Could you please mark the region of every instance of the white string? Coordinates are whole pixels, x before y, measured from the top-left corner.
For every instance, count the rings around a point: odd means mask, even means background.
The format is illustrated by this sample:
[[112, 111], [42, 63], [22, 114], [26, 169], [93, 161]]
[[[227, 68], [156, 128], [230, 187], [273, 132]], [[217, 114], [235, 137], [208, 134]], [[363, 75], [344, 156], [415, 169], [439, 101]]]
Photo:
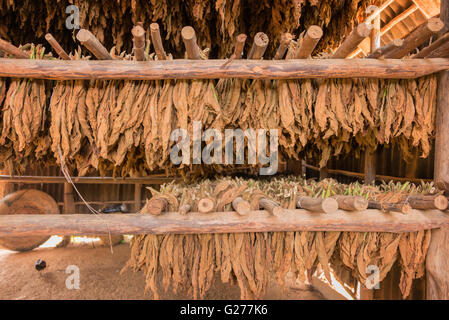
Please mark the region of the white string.
[[64, 167], [64, 163], [62, 153], [60, 146], [59, 144], [58, 146], [58, 150], [60, 161], [61, 170], [64, 176], [68, 183], [70, 183], [82, 201], [91, 212], [92, 213], [97, 217], [101, 219], [106, 224], [108, 231], [109, 241], [111, 252], [112, 253], [113, 253], [112, 240], [109, 225], [101, 216], [102, 213], [96, 210], [87, 202], [85, 200], [75, 185], [69, 174], [67, 172]]

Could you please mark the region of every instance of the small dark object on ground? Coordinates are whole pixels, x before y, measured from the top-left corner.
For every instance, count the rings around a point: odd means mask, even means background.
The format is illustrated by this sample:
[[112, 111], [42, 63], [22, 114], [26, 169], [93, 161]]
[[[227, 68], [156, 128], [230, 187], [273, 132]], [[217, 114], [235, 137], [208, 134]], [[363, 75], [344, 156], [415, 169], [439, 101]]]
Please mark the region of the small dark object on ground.
[[128, 212], [126, 204], [119, 204], [115, 205], [109, 206], [100, 210], [100, 212], [105, 213], [111, 213], [120, 212], [124, 213]]
[[35, 263], [35, 268], [37, 271], [41, 271], [46, 268], [46, 262], [44, 260], [40, 259], [38, 259]]

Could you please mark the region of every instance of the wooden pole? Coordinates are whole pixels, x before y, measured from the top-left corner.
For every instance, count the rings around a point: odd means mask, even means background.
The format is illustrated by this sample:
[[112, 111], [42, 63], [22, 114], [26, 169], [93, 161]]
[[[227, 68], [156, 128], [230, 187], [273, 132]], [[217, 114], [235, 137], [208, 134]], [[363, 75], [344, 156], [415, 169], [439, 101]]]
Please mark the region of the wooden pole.
[[87, 48], [90, 52], [94, 54], [97, 59], [102, 60], [113, 60], [113, 59], [110, 55], [106, 49], [94, 35], [89, 31], [85, 29], [81, 29], [77, 34], [76, 37], [78, 41]]
[[280, 44], [273, 59], [276, 60], [284, 59], [283, 58], [287, 50], [289, 45], [293, 38], [293, 36], [289, 33], [283, 33], [281, 37]]
[[166, 211], [168, 207], [168, 201], [164, 198], [158, 198], [154, 197], [149, 200], [148, 201], [144, 208], [142, 209], [144, 213], [148, 213], [152, 215], [159, 215]]
[[189, 204], [186, 204], [182, 205], [179, 209], [179, 213], [180, 215], [184, 215], [191, 211], [191, 206]]
[[153, 46], [155, 51], [158, 58], [158, 60], [167, 60], [167, 58], [162, 42], [159, 26], [157, 23], [152, 23], [150, 26], [150, 33]]
[[[162, 215], [155, 216], [150, 214], [104, 214], [100, 216], [91, 214], [49, 215], [6, 215], [0, 216], [0, 237], [6, 236], [67, 235], [91, 235], [108, 234], [109, 230], [113, 234], [161, 234], [172, 233], [176, 234], [246, 232], [308, 231], [388, 232], [403, 233], [449, 226], [449, 219], [448, 215], [438, 210], [429, 210], [424, 212], [417, 210], [413, 210], [407, 215], [395, 212], [385, 214], [378, 210], [371, 210], [348, 212], [340, 210], [336, 212], [321, 215], [301, 209], [289, 210], [283, 208], [282, 215], [274, 216], [266, 210], [252, 211], [243, 216], [237, 214], [233, 211], [206, 213], [191, 212], [186, 215], [181, 215], [177, 212], [167, 212]], [[443, 255], [445, 263], [447, 264], [447, 257]]]
[[133, 36], [134, 50], [134, 54], [135, 60], [140, 61], [144, 61], [145, 59], [145, 53], [144, 55], [145, 47], [145, 30], [140, 26], [138, 25], [133, 27], [131, 32]]
[[[414, 59], [423, 58], [424, 58], [429, 56], [432, 52], [436, 50], [440, 47], [443, 46], [443, 52], [447, 54], [447, 51], [449, 51], [449, 47], [445, 48], [444, 47], [444, 46], [449, 44], [449, 32], [439, 38], [431, 44], [423, 49], [419, 52], [411, 57]], [[437, 57], [441, 57], [443, 56], [439, 56]]]
[[197, 40], [195, 30], [190, 26], [185, 26], [181, 31], [181, 35], [183, 39], [185, 46], [187, 54], [188, 59], [197, 60], [201, 59], [200, 50], [197, 44]]
[[139, 212], [141, 208], [142, 198], [141, 193], [142, 195], [142, 184], [135, 184], [134, 199], [134, 212]]
[[351, 33], [344, 41], [337, 50], [332, 57], [334, 59], [343, 59], [347, 57], [364, 39], [370, 35], [372, 27], [371, 25], [364, 23], [360, 23]]
[[234, 52], [231, 56], [221, 67], [222, 68], [226, 67], [229, 63], [236, 59], [241, 59], [243, 54], [244, 47], [247, 37], [245, 34], [239, 34], [236, 38], [235, 49], [234, 47]]
[[[436, 134], [435, 143], [434, 177], [436, 186], [442, 189], [447, 193], [449, 192], [449, 98], [449, 71], [440, 72], [438, 80], [437, 99], [435, 129]], [[449, 266], [448, 262], [449, 250], [449, 228], [446, 227], [439, 230], [433, 230], [431, 236], [431, 240], [426, 260], [427, 299], [432, 299], [449, 300]], [[441, 1], [440, 16], [445, 24], [449, 26], [449, 1]]]
[[247, 214], [251, 211], [249, 202], [240, 197], [236, 197], [232, 202], [232, 206], [235, 211], [239, 214], [241, 215], [245, 215]]
[[64, 182], [64, 204], [63, 211], [64, 209], [64, 214], [74, 214], [76, 213], [73, 192], [73, 188], [71, 184], [66, 182], [65, 184]]
[[[373, 52], [379, 48], [380, 48], [381, 41], [380, 20], [380, 15], [379, 13], [372, 21], [372, 28], [370, 36], [370, 51]], [[370, 5], [366, 10], [367, 13], [374, 12], [378, 11], [380, 9], [376, 6], [372, 5]]]
[[276, 202], [270, 199], [266, 198], [261, 198], [259, 201], [259, 207], [267, 211], [274, 216], [279, 217], [283, 215], [284, 209]]
[[30, 58], [29, 55], [19, 48], [16, 47], [9, 42], [4, 40], [0, 38], [0, 50], [2, 50], [9, 54], [13, 56], [17, 59], [28, 59]]
[[[73, 182], [77, 184], [134, 184], [138, 183], [145, 184], [161, 184], [181, 180], [180, 178], [172, 177], [168, 177], [164, 175], [155, 174], [150, 176], [142, 177], [129, 177], [125, 178], [103, 177], [72, 177]], [[65, 183], [67, 180], [62, 176], [18, 176], [0, 175], [0, 181], [13, 183], [39, 184], [44, 183]]]
[[336, 196], [334, 197], [338, 204], [338, 208], [342, 210], [351, 211], [363, 211], [367, 209], [368, 207], [368, 200], [362, 197], [358, 196]]
[[404, 42], [402, 46], [388, 53], [383, 57], [388, 58], [394, 58], [399, 59], [405, 56], [413, 50], [420, 46], [432, 36], [438, 33], [442, 29], [444, 25], [442, 21], [438, 18], [432, 18], [419, 26], [413, 31], [404, 38]]
[[261, 32], [260, 32], [255, 35], [251, 49], [247, 57], [247, 59], [252, 59], [256, 60], [262, 58], [264, 54], [269, 42], [269, 38], [268, 37], [265, 33]]
[[322, 30], [319, 26], [313, 25], [308, 28], [308, 29], [303, 39], [302, 40], [301, 44], [297, 49], [295, 54], [295, 58], [298, 59], [305, 59], [310, 58], [311, 55], [316, 46], [321, 38], [323, 34]]
[[296, 207], [299, 208], [305, 209], [312, 212], [321, 213], [330, 213], [338, 211], [338, 204], [336, 200], [332, 198], [316, 198], [304, 196], [301, 196], [296, 198]]
[[444, 195], [434, 196], [431, 195], [427, 196], [404, 196], [404, 201], [407, 201], [410, 206], [414, 209], [418, 209], [425, 210], [431, 209], [446, 210], [448, 207], [448, 199]]
[[50, 44], [60, 58], [64, 60], [71, 60], [71, 59], [67, 53], [65, 51], [60, 45], [54, 37], [49, 33], [48, 32], [45, 36], [45, 38]]
[[383, 60], [371, 59], [300, 59], [278, 60], [236, 60], [225, 68], [221, 67], [226, 60], [185, 60], [149, 61], [142, 62], [121, 60], [107, 61], [72, 60], [68, 61], [58, 60], [20, 59], [8, 59], [0, 58], [0, 77], [20, 77], [57, 80], [86, 80], [91, 79], [114, 80], [118, 79], [129, 80], [199, 79], [241, 78], [262, 79], [337, 78], [387, 78], [391, 79], [408, 78], [416, 78], [449, 69], [449, 59], [441, 58], [420, 60], [416, 59], [387, 59]]
[[377, 49], [368, 55], [367, 58], [370, 58], [375, 59], [380, 58], [392, 51], [402, 46], [404, 41], [405, 40], [400, 39], [396, 39], [394, 40], [388, 44]]
[[210, 213], [214, 211], [215, 207], [215, 201], [211, 198], [202, 198], [198, 203], [198, 211], [201, 213]]
[[410, 205], [405, 203], [393, 203], [381, 202], [370, 200], [369, 201], [368, 208], [371, 209], [376, 209], [384, 211], [396, 212], [404, 214], [406, 214], [410, 213], [412, 209]]

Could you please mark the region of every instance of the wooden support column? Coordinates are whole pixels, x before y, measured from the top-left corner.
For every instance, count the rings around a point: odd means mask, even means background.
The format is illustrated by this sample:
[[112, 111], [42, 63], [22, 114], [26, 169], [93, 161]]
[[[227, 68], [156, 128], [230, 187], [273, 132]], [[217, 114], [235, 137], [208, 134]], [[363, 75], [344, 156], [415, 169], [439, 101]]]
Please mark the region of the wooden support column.
[[[438, 84], [437, 101], [436, 127], [435, 148], [434, 177], [436, 186], [449, 192], [449, 95], [447, 94], [449, 89], [449, 71], [444, 71], [439, 74]], [[436, 299], [449, 300], [449, 266], [448, 262], [449, 250], [449, 228], [442, 228], [438, 230], [432, 230], [431, 240], [426, 261], [427, 299]], [[441, 11], [440, 16], [445, 24], [449, 25], [449, 1], [441, 1]]]
[[142, 184], [135, 184], [134, 201], [134, 212], [139, 212], [141, 208], [142, 190]]

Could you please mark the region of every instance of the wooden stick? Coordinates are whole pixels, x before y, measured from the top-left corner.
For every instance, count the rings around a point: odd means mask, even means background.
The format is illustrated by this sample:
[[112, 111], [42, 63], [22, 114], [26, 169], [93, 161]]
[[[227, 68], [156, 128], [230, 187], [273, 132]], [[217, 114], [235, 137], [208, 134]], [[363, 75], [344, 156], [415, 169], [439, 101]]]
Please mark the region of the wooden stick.
[[351, 33], [344, 41], [337, 50], [332, 57], [334, 59], [344, 59], [371, 33], [372, 26], [365, 23], [360, 23]]
[[251, 211], [249, 202], [240, 197], [236, 197], [232, 202], [232, 206], [235, 211], [239, 214], [241, 215], [245, 215], [247, 214]]
[[449, 56], [449, 41], [447, 41], [441, 45], [437, 48], [428, 54], [425, 58], [448, 58]]
[[423, 61], [416, 59], [399, 60], [355, 59], [348, 60], [314, 59], [266, 60], [236, 60], [225, 68], [221, 68], [225, 60], [186, 60], [152, 61], [141, 62], [120, 60], [108, 61], [95, 61], [79, 60], [63, 61], [59, 60], [5, 59], [0, 59], [0, 77], [20, 77], [59, 80], [78, 80], [97, 79], [110, 80], [114, 79], [133, 80], [197, 79], [243, 78], [260, 79], [288, 79], [313, 78], [414, 78], [449, 69], [449, 59], [436, 58]]
[[244, 47], [247, 37], [245, 34], [239, 34], [236, 39], [236, 43], [235, 45], [234, 52], [231, 56], [221, 67], [222, 68], [226, 67], [227, 65], [235, 59], [241, 59], [243, 53]]
[[265, 33], [261, 32], [260, 32], [255, 35], [251, 49], [247, 57], [247, 59], [252, 59], [256, 60], [262, 58], [265, 52], [269, 42], [269, 38], [268, 37]]
[[377, 59], [400, 47], [403, 45], [404, 40], [400, 39], [396, 39], [394, 40], [388, 44], [379, 48], [373, 52], [368, 55], [367, 58]]
[[201, 213], [209, 213], [214, 211], [215, 207], [215, 201], [211, 198], [202, 198], [198, 203], [198, 211]]
[[167, 58], [162, 42], [159, 26], [157, 23], [152, 23], [150, 26], [150, 32], [152, 43], [156, 53], [158, 60], [167, 60]]
[[[175, 180], [180, 180], [180, 178], [170, 177], [163, 175], [156, 174], [151, 176], [141, 177], [113, 178], [114, 177], [72, 177], [73, 182], [77, 184], [134, 184], [138, 183], [155, 184], [161, 184], [171, 182]], [[18, 176], [0, 175], [0, 181], [12, 183], [40, 184], [43, 183], [65, 183], [68, 181], [62, 176]]]
[[449, 42], [449, 33], [446, 33], [431, 44], [423, 49], [419, 52], [411, 57], [412, 59], [424, 58], [426, 57], [442, 45]]
[[280, 44], [277, 50], [273, 59], [275, 60], [279, 60], [283, 58], [286, 52], [291, 41], [292, 41], [293, 37], [290, 33], [283, 33], [281, 36]]
[[181, 31], [181, 35], [183, 39], [186, 49], [188, 59], [196, 60], [200, 60], [201, 58], [200, 54], [200, 50], [197, 44], [197, 40], [196, 36], [195, 31], [191, 26], [185, 26]]
[[392, 203], [380, 202], [372, 200], [369, 200], [368, 208], [371, 209], [378, 209], [384, 211], [390, 211], [397, 212], [405, 214], [409, 213], [412, 209], [410, 205], [405, 203]]
[[179, 214], [184, 215], [191, 211], [191, 206], [189, 204], [186, 204], [182, 205], [179, 209]]
[[67, 53], [65, 51], [60, 45], [54, 37], [49, 33], [48, 32], [45, 36], [45, 38], [50, 44], [60, 58], [64, 60], [71, 60], [71, 59]]
[[134, 187], [135, 188], [134, 193], [134, 212], [138, 212], [141, 208], [142, 198], [142, 184], [135, 184]]
[[367, 209], [368, 207], [368, 200], [362, 197], [358, 196], [336, 196], [334, 197], [338, 204], [338, 208], [343, 210], [350, 211], [363, 211]]
[[444, 25], [442, 21], [438, 18], [432, 18], [419, 26], [413, 31], [404, 38], [404, 42], [402, 46], [384, 55], [385, 58], [394, 58], [398, 59], [403, 57], [407, 55], [407, 54], [421, 45], [426, 41], [433, 35], [438, 33], [442, 29]]
[[71, 184], [69, 183], [64, 183], [64, 196], [63, 200], [64, 200], [63, 204], [64, 214], [73, 214], [76, 212], [75, 209], [75, 204], [73, 194], [73, 188]]
[[292, 210], [284, 209], [282, 216], [276, 217], [266, 211], [251, 211], [248, 215], [242, 216], [237, 215], [233, 212], [215, 212], [208, 214], [192, 212], [185, 216], [181, 216], [178, 212], [167, 212], [162, 215], [156, 216], [149, 214], [109, 214], [99, 217], [91, 214], [49, 215], [6, 215], [0, 216], [0, 237], [6, 236], [65, 235], [86, 235], [113, 234], [189, 234], [251, 232], [306, 231], [337, 231], [360, 232], [412, 232], [449, 226], [449, 218], [447, 214], [437, 210], [431, 210], [424, 212], [413, 210], [407, 215], [394, 212], [383, 214], [378, 210], [355, 211], [349, 214], [343, 210], [323, 215], [319, 215], [300, 209]]
[[145, 31], [142, 27], [137, 25], [133, 27], [131, 33], [132, 31], [134, 46], [134, 55], [136, 60], [139, 61], [144, 61], [145, 59], [145, 53], [144, 55], [145, 47]]
[[305, 209], [309, 211], [320, 213], [330, 213], [338, 211], [338, 204], [336, 200], [332, 198], [316, 198], [305, 196], [301, 196], [296, 198], [296, 207], [299, 208]]
[[16, 47], [9, 42], [4, 40], [0, 38], [0, 50], [2, 50], [18, 59], [28, 59], [30, 58], [29, 55], [19, 48]]
[[295, 58], [298, 59], [305, 59], [310, 57], [317, 44], [321, 38], [323, 34], [322, 30], [319, 26], [313, 25], [308, 28], [308, 29], [302, 41], [300, 46], [297, 49], [295, 54]]
[[413, 196], [404, 196], [403, 199], [405, 201], [414, 209], [418, 209], [425, 210], [431, 209], [446, 210], [448, 206], [448, 200], [445, 196], [441, 195], [437, 196], [427, 195], [429, 196], [423, 196], [415, 195]]
[[283, 215], [284, 209], [276, 202], [270, 199], [266, 198], [261, 198], [259, 201], [259, 207], [267, 211], [271, 214], [277, 217], [279, 217]]
[[97, 59], [102, 60], [113, 60], [113, 59], [110, 55], [106, 49], [94, 35], [89, 31], [85, 29], [81, 29], [77, 34], [76, 39], [83, 45], [92, 53], [94, 54]]
[[168, 206], [168, 201], [164, 198], [158, 198], [154, 197], [149, 200], [142, 210], [145, 212], [143, 213], [149, 213], [153, 215], [159, 215], [167, 210]]
[[371, 150], [365, 150], [364, 153], [364, 183], [365, 185], [369, 185], [375, 181], [376, 179], [376, 158], [377, 156], [376, 151], [372, 152], [369, 151]]

